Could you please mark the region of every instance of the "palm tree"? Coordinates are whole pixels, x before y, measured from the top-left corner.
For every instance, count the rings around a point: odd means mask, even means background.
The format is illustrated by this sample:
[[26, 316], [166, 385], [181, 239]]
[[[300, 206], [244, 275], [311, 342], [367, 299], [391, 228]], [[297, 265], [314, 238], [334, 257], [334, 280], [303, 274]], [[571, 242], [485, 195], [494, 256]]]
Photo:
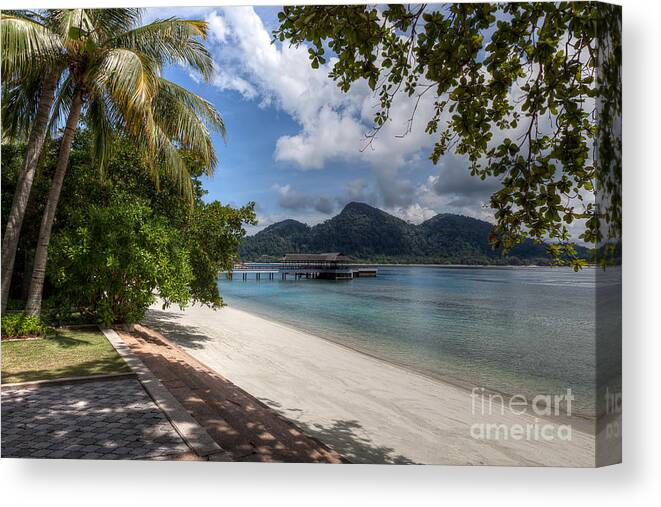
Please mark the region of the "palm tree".
[[62, 52], [61, 39], [53, 32], [33, 13], [10, 12], [1, 14], [0, 27], [2, 46], [2, 65], [3, 99], [2, 117], [3, 137], [14, 138], [27, 137], [27, 148], [8, 217], [2, 242], [1, 303], [1, 313], [5, 312], [13, 272], [13, 268], [21, 229], [37, 165], [47, 133], [49, 117], [61, 71], [60, 56]]
[[51, 123], [56, 126], [64, 124], [57, 162], [40, 228], [26, 309], [27, 314], [39, 315], [51, 232], [75, 133], [83, 117], [85, 127], [92, 133], [97, 161], [101, 170], [107, 165], [113, 132], [121, 131], [141, 149], [157, 185], [161, 172], [173, 179], [183, 194], [192, 199], [192, 186], [188, 169], [180, 153], [181, 148], [194, 153], [211, 174], [217, 162], [209, 129], [225, 134], [222, 119], [211, 104], [187, 90], [163, 78], [161, 73], [164, 66], [175, 63], [189, 64], [205, 78], [209, 79], [213, 70], [213, 60], [201, 41], [206, 37], [206, 23], [171, 18], [139, 26], [139, 10], [133, 9], [47, 10], [48, 26], [62, 38], [66, 65], [54, 104]]

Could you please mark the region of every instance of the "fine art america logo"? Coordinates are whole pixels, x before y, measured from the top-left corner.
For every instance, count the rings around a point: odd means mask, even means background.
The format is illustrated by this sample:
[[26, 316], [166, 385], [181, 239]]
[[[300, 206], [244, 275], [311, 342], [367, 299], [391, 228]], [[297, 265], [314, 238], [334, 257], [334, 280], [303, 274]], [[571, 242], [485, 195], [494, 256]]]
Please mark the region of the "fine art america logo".
[[572, 428], [570, 424], [561, 424], [552, 422], [547, 419], [554, 416], [572, 416], [572, 403], [575, 399], [570, 388], [564, 394], [538, 394], [531, 399], [521, 394], [508, 397], [476, 387], [471, 392], [471, 408], [473, 416], [475, 422], [471, 425], [470, 432], [472, 438], [482, 440], [512, 440], [551, 441], [555, 440], [572, 441]]

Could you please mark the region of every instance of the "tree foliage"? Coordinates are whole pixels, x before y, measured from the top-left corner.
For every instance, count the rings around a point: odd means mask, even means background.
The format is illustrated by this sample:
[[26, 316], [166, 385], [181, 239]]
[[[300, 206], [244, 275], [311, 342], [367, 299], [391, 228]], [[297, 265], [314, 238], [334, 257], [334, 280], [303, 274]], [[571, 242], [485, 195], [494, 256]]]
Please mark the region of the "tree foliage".
[[438, 139], [429, 157], [436, 163], [449, 151], [465, 158], [471, 174], [480, 178], [497, 177], [503, 186], [490, 197], [497, 224], [490, 242], [507, 250], [530, 235], [538, 241], [551, 240], [550, 251], [556, 259], [569, 258], [576, 269], [586, 262], [575, 254], [570, 231], [571, 224], [578, 221], [584, 226], [579, 238], [589, 244], [618, 243], [621, 233], [621, 7], [593, 2], [529, 3], [419, 5], [290, 6], [279, 12], [280, 27], [273, 32], [276, 39], [309, 46], [311, 65], [315, 68], [329, 60], [331, 76], [345, 92], [358, 81], [365, 81], [379, 98], [369, 142], [390, 119], [390, 110], [399, 93], [411, 97], [411, 118], [406, 127], [409, 131], [423, 96], [433, 95], [433, 108], [427, 112], [426, 132]]
[[179, 231], [167, 225], [163, 217], [156, 216], [145, 202], [127, 195], [115, 194], [108, 205], [100, 206], [92, 203], [79, 216], [79, 222], [70, 230], [62, 232], [56, 236], [52, 246], [50, 270], [52, 281], [63, 304], [70, 305], [92, 316], [104, 325], [109, 326], [115, 322], [137, 322], [142, 319], [146, 310], [156, 299], [156, 290], [166, 306], [174, 302], [184, 307], [189, 301], [191, 296], [189, 288], [193, 278], [188, 252], [185, 248]]
[[239, 210], [215, 201], [210, 203], [201, 203], [192, 210], [190, 220], [185, 232], [190, 254], [190, 261], [194, 275], [191, 285], [191, 295], [195, 300], [216, 306], [222, 304], [218, 289], [217, 277], [219, 272], [230, 270], [237, 259], [237, 253], [245, 232], [242, 227], [244, 223], [257, 224], [252, 204]]
[[[215, 201], [206, 202], [200, 178], [205, 172], [204, 163], [190, 152], [182, 151], [181, 156], [192, 176], [193, 204], [177, 191], [176, 182], [164, 177], [159, 188], [154, 187], [151, 175], [145, 169], [140, 150], [124, 138], [115, 139], [107, 170], [102, 178], [95, 170], [95, 156], [90, 132], [84, 129], [76, 137], [55, 223], [45, 293], [47, 308], [75, 309], [98, 322], [136, 322], [159, 293], [170, 304], [200, 303], [215, 307], [223, 304], [217, 285], [218, 272], [234, 264], [239, 243], [245, 233], [243, 225], [255, 222], [254, 203], [236, 208]], [[36, 177], [26, 219], [26, 227], [20, 243], [12, 295], [16, 299], [24, 298], [23, 278], [30, 269], [30, 263], [37, 239], [36, 234], [44, 200], [57, 159], [59, 141], [53, 141], [46, 149]], [[2, 218], [7, 215], [20, 163], [23, 144], [3, 144], [2, 173]]]

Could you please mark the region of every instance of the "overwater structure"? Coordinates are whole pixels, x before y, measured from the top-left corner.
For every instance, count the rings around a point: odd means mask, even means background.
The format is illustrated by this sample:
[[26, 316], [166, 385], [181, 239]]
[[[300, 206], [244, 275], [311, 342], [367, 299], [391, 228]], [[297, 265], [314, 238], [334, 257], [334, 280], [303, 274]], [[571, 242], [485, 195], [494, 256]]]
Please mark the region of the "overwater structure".
[[261, 279], [261, 275], [267, 275], [269, 279], [274, 279], [279, 274], [282, 280], [287, 280], [289, 276], [298, 279], [350, 280], [361, 277], [373, 277], [377, 276], [377, 270], [374, 266], [352, 263], [350, 258], [339, 252], [309, 254], [297, 253], [287, 253], [279, 262], [267, 263], [246, 263], [236, 266], [233, 271], [227, 274], [231, 278], [235, 274], [240, 273], [245, 281], [251, 273], [255, 275], [255, 279]]

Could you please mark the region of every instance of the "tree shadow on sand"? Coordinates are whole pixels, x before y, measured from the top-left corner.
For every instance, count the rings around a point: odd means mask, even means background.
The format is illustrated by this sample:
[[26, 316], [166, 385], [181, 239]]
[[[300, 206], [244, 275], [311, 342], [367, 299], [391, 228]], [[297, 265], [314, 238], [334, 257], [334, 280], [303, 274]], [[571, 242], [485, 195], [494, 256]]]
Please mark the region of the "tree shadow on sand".
[[395, 453], [393, 448], [375, 445], [370, 439], [355, 433], [363, 428], [357, 420], [334, 420], [331, 426], [324, 426], [320, 424], [309, 425], [298, 422], [303, 431], [325, 443], [349, 461], [353, 463], [376, 464], [416, 464], [412, 460], [402, 455]]
[[[330, 426], [317, 423], [309, 424], [299, 420], [294, 423], [306, 434], [315, 438], [330, 447], [351, 463], [372, 464], [417, 464], [412, 459], [396, 453], [393, 448], [378, 445], [363, 434], [363, 426], [356, 420], [343, 420], [335, 419]], [[259, 398], [262, 402], [284, 414], [292, 412], [300, 412], [299, 409], [284, 408], [280, 403], [264, 398]]]
[[202, 349], [205, 343], [212, 341], [210, 337], [200, 331], [195, 326], [185, 325], [180, 323], [178, 314], [164, 310], [149, 309], [142, 322], [145, 325], [153, 328], [177, 344], [194, 349]]

